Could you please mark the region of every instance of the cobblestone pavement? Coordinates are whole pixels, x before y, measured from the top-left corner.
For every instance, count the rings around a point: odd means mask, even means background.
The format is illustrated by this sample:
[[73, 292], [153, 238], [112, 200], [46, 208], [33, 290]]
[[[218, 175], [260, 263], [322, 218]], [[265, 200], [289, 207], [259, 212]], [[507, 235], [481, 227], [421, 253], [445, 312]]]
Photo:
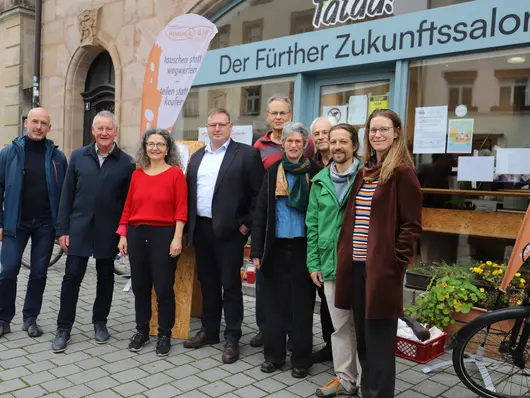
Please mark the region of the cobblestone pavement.
[[[0, 340], [0, 397], [106, 397], [153, 397], [160, 398], [177, 396], [196, 397], [314, 397], [315, 390], [332, 379], [332, 363], [318, 364], [312, 367], [308, 378], [302, 380], [291, 378], [288, 362], [281, 373], [263, 374], [259, 368], [263, 358], [261, 350], [251, 347], [247, 344], [255, 332], [253, 297], [245, 297], [245, 315], [240, 360], [233, 365], [224, 365], [221, 361], [222, 344], [197, 350], [184, 349], [181, 340], [173, 340], [173, 350], [168, 358], [160, 359], [155, 356], [153, 339], [141, 353], [135, 355], [126, 349], [134, 327], [133, 292], [122, 292], [127, 280], [117, 276], [113, 304], [108, 324], [112, 339], [107, 345], [97, 345], [93, 340], [93, 328], [91, 322], [92, 303], [95, 295], [96, 280], [94, 266], [90, 264], [81, 290], [76, 322], [72, 334], [72, 340], [65, 354], [52, 354], [51, 347], [59, 305], [60, 288], [64, 267], [64, 258], [50, 269], [43, 307], [39, 322], [46, 334], [36, 339], [30, 338], [21, 329], [21, 310], [29, 271], [23, 268], [19, 276], [17, 303], [17, 315], [12, 326], [12, 332]], [[421, 365], [398, 358], [397, 363], [396, 397], [405, 398], [428, 397], [476, 397], [459, 384], [451, 366], [443, 372], [427, 375], [421, 372]], [[315, 345], [322, 345], [318, 316], [315, 314]], [[194, 333], [200, 326], [199, 319], [194, 319], [191, 326]], [[443, 359], [449, 359], [449, 354], [444, 354]]]

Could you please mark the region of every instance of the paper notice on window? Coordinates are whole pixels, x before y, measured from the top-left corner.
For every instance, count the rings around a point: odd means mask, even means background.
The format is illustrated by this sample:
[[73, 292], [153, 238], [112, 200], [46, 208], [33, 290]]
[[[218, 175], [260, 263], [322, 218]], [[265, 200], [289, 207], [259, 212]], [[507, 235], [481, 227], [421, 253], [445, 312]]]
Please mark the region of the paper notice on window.
[[354, 125], [365, 125], [367, 117], [368, 109], [368, 99], [367, 95], [355, 95], [349, 97], [348, 112], [348, 123]]
[[347, 123], [348, 117], [347, 119], [348, 105], [341, 105], [339, 106], [324, 106], [323, 108], [323, 112], [322, 116], [329, 117], [333, 117], [336, 121], [337, 125], [339, 123]]
[[497, 148], [496, 171], [496, 175], [530, 174], [530, 148]]
[[[253, 125], [243, 125], [241, 126], [233, 126], [232, 129], [231, 136], [232, 140], [249, 145], [252, 145], [253, 131]], [[208, 135], [207, 129], [204, 127], [200, 127], [202, 128], [198, 128], [198, 141], [203, 141], [207, 146], [210, 141]]]
[[438, 154], [445, 153], [447, 132], [448, 106], [437, 106], [433, 107], [416, 107], [413, 151], [414, 154]]
[[457, 180], [460, 181], [483, 182], [493, 182], [495, 158], [494, 156], [462, 156], [458, 158], [458, 165]]
[[472, 153], [472, 144], [474, 124], [474, 119], [449, 119], [449, 125], [447, 141], [447, 153]]
[[365, 128], [360, 128], [358, 131], [359, 144], [359, 148], [357, 152], [358, 156], [363, 157], [364, 155], [364, 144]]

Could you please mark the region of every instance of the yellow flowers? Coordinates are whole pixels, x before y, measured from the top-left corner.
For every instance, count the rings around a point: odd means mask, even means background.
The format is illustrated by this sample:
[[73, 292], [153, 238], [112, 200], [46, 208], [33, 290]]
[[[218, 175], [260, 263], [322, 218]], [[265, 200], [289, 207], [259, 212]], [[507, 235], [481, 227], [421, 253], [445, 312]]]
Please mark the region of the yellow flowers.
[[521, 275], [521, 273], [517, 273], [516, 272], [515, 277], [520, 277]]
[[490, 261], [488, 261], [487, 260], [486, 265], [491, 266], [494, 264]]
[[485, 289], [484, 288], [480, 288], [479, 291], [481, 292], [485, 292]]
[[522, 303], [521, 299], [520, 301], [519, 299], [517, 302], [517, 305], [521, 305]]
[[447, 287], [447, 283], [444, 282], [440, 285], [444, 288]]
[[524, 278], [520, 278], [520, 282], [521, 284], [525, 284], [526, 280]]
[[480, 267], [473, 267], [475, 268], [471, 268], [471, 269], [474, 273], [481, 274], [483, 273], [483, 269]]

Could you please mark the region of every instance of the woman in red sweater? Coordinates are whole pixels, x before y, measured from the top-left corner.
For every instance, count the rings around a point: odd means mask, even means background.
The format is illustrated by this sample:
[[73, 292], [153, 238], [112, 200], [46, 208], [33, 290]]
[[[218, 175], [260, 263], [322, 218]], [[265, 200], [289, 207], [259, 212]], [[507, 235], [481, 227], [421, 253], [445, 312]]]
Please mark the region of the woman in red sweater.
[[187, 184], [181, 166], [176, 145], [167, 131], [162, 129], [148, 129], [143, 137], [136, 158], [137, 169], [133, 173], [126, 201], [117, 233], [121, 236], [118, 247], [122, 255], [129, 255], [130, 260], [132, 287], [135, 297], [136, 327], [137, 331], [131, 339], [128, 350], [138, 353], [149, 340], [149, 323], [151, 316], [151, 288], [153, 284], [157, 297], [159, 317], [158, 342], [156, 348], [156, 356], [167, 356], [171, 349], [171, 331], [175, 322], [175, 300], [173, 287], [177, 262], [182, 249], [183, 228], [187, 220]]

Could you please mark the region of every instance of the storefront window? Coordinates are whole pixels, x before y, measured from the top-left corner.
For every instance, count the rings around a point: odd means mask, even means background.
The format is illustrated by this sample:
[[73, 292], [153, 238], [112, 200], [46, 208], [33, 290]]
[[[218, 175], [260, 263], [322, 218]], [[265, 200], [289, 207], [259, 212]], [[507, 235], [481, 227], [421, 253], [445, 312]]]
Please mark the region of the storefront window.
[[270, 97], [276, 94], [288, 95], [293, 102], [294, 86], [294, 78], [283, 78], [281, 79], [271, 79], [217, 86], [194, 88], [189, 93], [184, 106], [184, 111], [179, 115], [173, 130], [173, 136], [178, 140], [199, 140], [199, 130], [205, 127], [209, 110], [215, 108], [223, 108], [227, 109], [235, 126], [252, 126], [253, 135], [252, 144], [270, 129], [266, 121], [267, 101]]
[[530, 198], [530, 49], [526, 48], [412, 62], [410, 66], [407, 117], [407, 137], [409, 146], [413, 153], [420, 182], [424, 191], [424, 225], [426, 232], [422, 237], [421, 256], [422, 261], [470, 263], [479, 260], [503, 261], [508, 258]]
[[[216, 22], [220, 30], [218, 37], [211, 42], [210, 50], [226, 47], [227, 41], [232, 46], [308, 32], [315, 30], [313, 21], [317, 8], [311, 0], [246, 0]], [[350, 19], [343, 23], [321, 24], [319, 30], [341, 26], [348, 24], [367, 22], [371, 20], [401, 15], [424, 10], [449, 6], [475, 0], [393, 0], [393, 13], [390, 15], [386, 13], [373, 17], [364, 15], [355, 20]], [[343, 0], [324, 1], [328, 8], [330, 3], [336, 3], [341, 6]], [[359, 11], [361, 15], [366, 8], [360, 7]], [[380, 0], [383, 5], [387, 0]]]

